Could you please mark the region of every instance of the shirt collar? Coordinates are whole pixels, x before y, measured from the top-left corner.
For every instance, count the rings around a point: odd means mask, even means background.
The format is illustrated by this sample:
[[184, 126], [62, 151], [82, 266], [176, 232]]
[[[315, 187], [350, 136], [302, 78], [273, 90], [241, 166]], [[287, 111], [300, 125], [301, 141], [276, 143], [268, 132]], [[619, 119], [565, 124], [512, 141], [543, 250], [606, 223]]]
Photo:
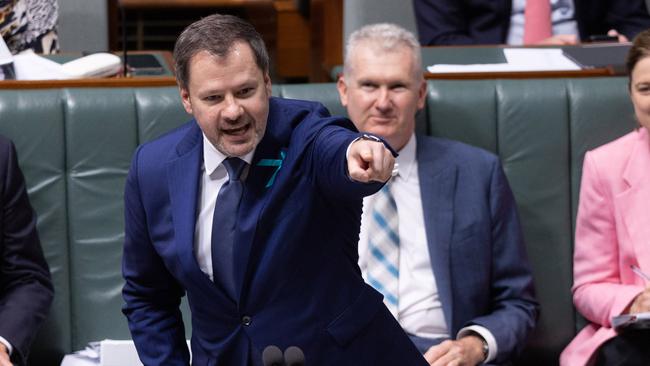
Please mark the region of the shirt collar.
[[396, 163], [398, 164], [398, 171], [397, 176], [400, 176], [403, 180], [408, 180], [413, 172], [415, 166], [416, 156], [416, 143], [415, 133], [413, 133], [405, 146], [399, 151], [399, 155], [396, 159]]
[[[203, 157], [205, 170], [208, 175], [212, 175], [212, 174], [221, 164], [228, 156], [224, 154], [215, 147], [207, 138], [203, 133]], [[240, 158], [250, 165], [251, 164], [255, 149], [253, 150]]]

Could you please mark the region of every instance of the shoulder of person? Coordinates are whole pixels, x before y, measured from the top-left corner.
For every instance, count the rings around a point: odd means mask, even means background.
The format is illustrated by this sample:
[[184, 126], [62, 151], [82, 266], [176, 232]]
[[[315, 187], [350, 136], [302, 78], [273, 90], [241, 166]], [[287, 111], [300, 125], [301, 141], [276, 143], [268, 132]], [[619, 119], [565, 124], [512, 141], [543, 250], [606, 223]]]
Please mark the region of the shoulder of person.
[[326, 107], [320, 102], [296, 99], [291, 99], [276, 97], [271, 97], [269, 104], [269, 115], [272, 116], [277, 115], [277, 113], [281, 113], [285, 118], [292, 119], [301, 116], [305, 116], [312, 113], [316, 113], [321, 117], [329, 117], [330, 114]]
[[648, 132], [642, 128], [639, 128], [614, 140], [599, 146], [587, 152], [593, 160], [602, 163], [612, 164], [621, 161], [625, 161], [636, 146], [636, 142], [640, 140], [648, 140]]

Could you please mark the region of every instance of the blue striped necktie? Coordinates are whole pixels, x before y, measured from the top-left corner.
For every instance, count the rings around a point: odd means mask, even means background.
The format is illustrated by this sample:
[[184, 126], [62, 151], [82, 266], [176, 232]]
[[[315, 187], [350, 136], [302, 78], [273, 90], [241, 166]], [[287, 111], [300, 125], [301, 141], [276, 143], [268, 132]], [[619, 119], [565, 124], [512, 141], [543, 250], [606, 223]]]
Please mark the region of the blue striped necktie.
[[222, 163], [227, 170], [229, 180], [220, 188], [217, 198], [213, 217], [212, 232], [212, 253], [213, 281], [222, 285], [229, 295], [235, 300], [234, 259], [234, 239], [239, 205], [243, 191], [243, 183], [240, 179], [241, 174], [246, 166], [246, 162], [238, 158], [231, 157], [226, 159]]
[[389, 184], [386, 184], [376, 196], [372, 207], [371, 216], [368, 228], [368, 257], [366, 273], [366, 281], [384, 295], [384, 303], [397, 320], [398, 318], [399, 271], [400, 240], [399, 239], [397, 206], [394, 198], [391, 193]]

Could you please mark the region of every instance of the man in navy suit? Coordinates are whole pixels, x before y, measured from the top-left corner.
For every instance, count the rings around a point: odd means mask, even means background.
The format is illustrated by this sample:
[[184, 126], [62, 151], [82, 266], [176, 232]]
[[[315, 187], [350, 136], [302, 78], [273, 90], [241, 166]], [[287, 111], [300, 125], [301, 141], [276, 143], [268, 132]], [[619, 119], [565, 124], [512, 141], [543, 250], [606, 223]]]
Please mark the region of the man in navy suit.
[[[424, 45], [508, 44], [521, 44], [522, 35], [525, 0], [413, 0], [420, 42]], [[619, 41], [627, 41], [643, 30], [650, 27], [650, 16], [644, 0], [560, 0], [551, 2], [554, 36], [541, 42], [545, 44], [573, 44], [581, 40], [586, 42], [591, 35], [619, 35]]]
[[500, 364], [511, 360], [521, 351], [536, 322], [538, 306], [533, 293], [533, 282], [523, 243], [515, 202], [497, 157], [490, 153], [461, 143], [415, 134], [415, 115], [425, 105], [426, 87], [421, 64], [419, 44], [413, 34], [393, 24], [367, 25], [351, 34], [346, 47], [344, 71], [337, 84], [341, 100], [358, 129], [384, 137], [399, 153], [396, 164], [398, 173], [387, 184], [396, 205], [397, 224], [392, 228], [399, 254], [389, 270], [397, 281], [393, 294], [385, 282], [378, 281], [376, 266], [383, 267], [391, 249], [377, 249], [375, 241], [380, 240], [372, 228], [376, 221], [390, 221], [375, 209], [381, 198], [379, 193], [364, 199], [360, 244], [360, 266], [364, 276], [384, 293], [387, 305], [394, 308], [394, 315], [431, 365], [495, 363]]
[[15, 149], [11, 141], [0, 135], [0, 314], [0, 366], [25, 365], [32, 340], [49, 311], [53, 296], [53, 287], [51, 282], [49, 269], [42, 252], [36, 226], [36, 216], [29, 202], [23, 176], [18, 164]]
[[[233, 16], [212, 15], [188, 26], [176, 42], [174, 57], [182, 104], [195, 119], [154, 141], [140, 146], [135, 153], [125, 188], [124, 310], [141, 361], [146, 365], [188, 365], [189, 358], [179, 306], [182, 295], [187, 294], [192, 316], [192, 365], [259, 365], [271, 345], [284, 349], [294, 345], [302, 349], [308, 365], [426, 365], [424, 359], [382, 303], [381, 295], [363, 282], [357, 263], [357, 246], [362, 198], [379, 190], [393, 171], [394, 155], [379, 138], [358, 133], [349, 119], [330, 117], [322, 104], [271, 97], [268, 57], [261, 37], [249, 24]], [[238, 192], [241, 201], [232, 203], [233, 192]]]

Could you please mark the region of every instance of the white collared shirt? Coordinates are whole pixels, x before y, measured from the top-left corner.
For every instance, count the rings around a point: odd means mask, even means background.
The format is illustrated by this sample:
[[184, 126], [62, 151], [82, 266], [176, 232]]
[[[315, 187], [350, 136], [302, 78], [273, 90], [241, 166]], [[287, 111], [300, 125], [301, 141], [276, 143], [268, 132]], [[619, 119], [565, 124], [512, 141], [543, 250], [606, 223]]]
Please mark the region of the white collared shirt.
[[[194, 247], [196, 259], [201, 270], [212, 280], [213, 278], [211, 241], [213, 216], [217, 197], [220, 189], [228, 180], [228, 175], [227, 171], [222, 163], [228, 157], [216, 149], [207, 138], [204, 134], [203, 137], [203, 164], [201, 173], [200, 188], [200, 195], [198, 203], [198, 214], [195, 226], [195, 230]], [[255, 151], [254, 150], [240, 158], [245, 161], [250, 165]]]
[[2, 343], [7, 349], [7, 353], [10, 357], [12, 355], [13, 351], [13, 347], [4, 337], [0, 336], [0, 343]]
[[[407, 143], [400, 151], [396, 161], [398, 165], [398, 174], [391, 179], [391, 191], [397, 204], [398, 216], [398, 227], [400, 242], [398, 311], [400, 324], [407, 333], [420, 337], [433, 339], [450, 337], [448, 325], [446, 323], [431, 263], [425, 228], [416, 154], [417, 141], [414, 133]], [[367, 267], [369, 219], [371, 219], [370, 210], [364, 210], [362, 215], [359, 248], [359, 265], [363, 273]], [[489, 351], [487, 362], [495, 358], [497, 350], [496, 341], [490, 331], [483, 327], [474, 325], [460, 330], [458, 336], [466, 335], [470, 330], [479, 333], [488, 343]], [[376, 195], [365, 197], [363, 202], [364, 208], [372, 207]]]

